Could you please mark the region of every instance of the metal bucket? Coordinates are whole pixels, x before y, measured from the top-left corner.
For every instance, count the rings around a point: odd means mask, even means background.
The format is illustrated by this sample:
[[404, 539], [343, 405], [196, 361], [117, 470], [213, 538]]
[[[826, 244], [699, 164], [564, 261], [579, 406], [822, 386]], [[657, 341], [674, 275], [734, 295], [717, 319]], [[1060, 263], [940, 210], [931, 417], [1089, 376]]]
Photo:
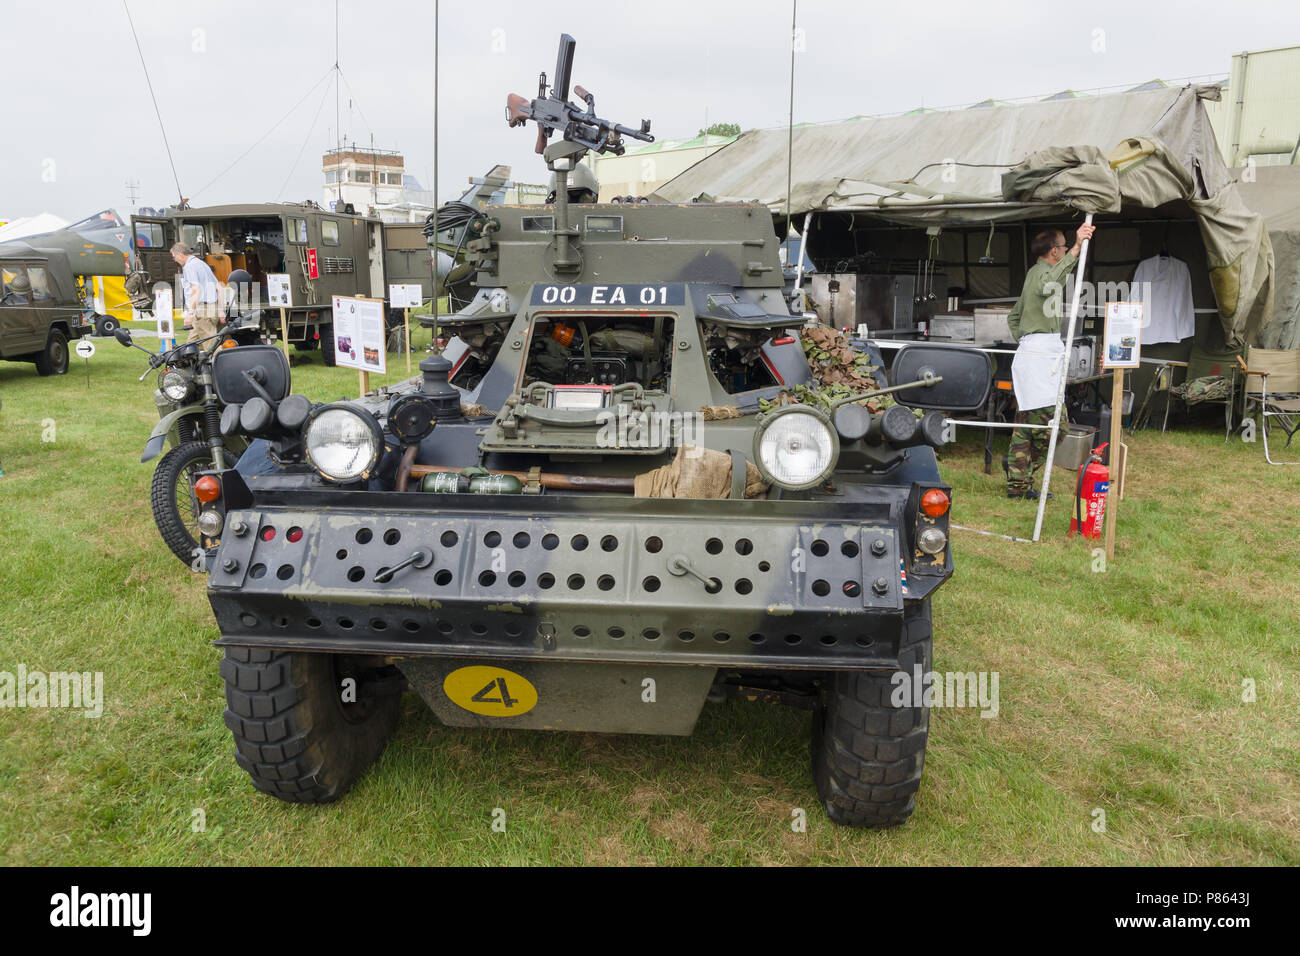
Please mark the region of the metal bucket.
[[1088, 459], [1093, 447], [1093, 440], [1097, 429], [1090, 426], [1071, 425], [1069, 431], [1060, 441], [1057, 448], [1054, 461], [1055, 465], [1075, 473]]

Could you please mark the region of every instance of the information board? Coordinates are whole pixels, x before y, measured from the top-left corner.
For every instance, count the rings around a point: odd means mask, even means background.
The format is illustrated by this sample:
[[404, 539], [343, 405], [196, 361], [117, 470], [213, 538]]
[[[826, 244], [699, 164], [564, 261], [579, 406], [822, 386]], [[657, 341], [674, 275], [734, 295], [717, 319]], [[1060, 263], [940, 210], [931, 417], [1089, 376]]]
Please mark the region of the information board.
[[386, 357], [384, 327], [384, 304], [381, 300], [335, 296], [333, 300], [333, 314], [332, 323], [336, 364], [369, 372], [386, 373]]

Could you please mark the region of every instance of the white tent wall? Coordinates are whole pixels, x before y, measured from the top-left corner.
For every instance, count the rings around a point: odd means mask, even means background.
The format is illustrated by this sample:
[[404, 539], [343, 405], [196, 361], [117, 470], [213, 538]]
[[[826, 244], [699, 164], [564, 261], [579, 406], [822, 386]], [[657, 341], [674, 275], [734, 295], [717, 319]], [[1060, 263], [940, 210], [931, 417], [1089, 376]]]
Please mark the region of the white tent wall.
[[1300, 349], [1300, 166], [1268, 166], [1242, 169], [1233, 171], [1239, 180], [1238, 191], [1247, 207], [1263, 216], [1274, 253], [1275, 283], [1272, 321], [1262, 330], [1257, 345], [1271, 349]]

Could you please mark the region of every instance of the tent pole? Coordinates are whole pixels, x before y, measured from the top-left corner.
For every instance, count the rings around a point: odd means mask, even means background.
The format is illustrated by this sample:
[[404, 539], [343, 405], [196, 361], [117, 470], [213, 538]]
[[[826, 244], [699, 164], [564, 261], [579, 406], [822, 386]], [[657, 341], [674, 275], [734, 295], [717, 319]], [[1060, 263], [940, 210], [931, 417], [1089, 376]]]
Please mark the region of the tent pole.
[[[806, 303], [803, 299], [801, 289], [803, 274], [802, 264], [808, 248], [808, 232], [812, 215], [812, 211], [805, 213], [802, 224], [800, 251], [797, 264], [794, 291], [800, 296], [801, 312], [805, 310]], [[790, 247], [788, 232], [787, 234], [787, 258]]]
[[[1084, 240], [1081, 247], [1074, 291], [1072, 296], [1066, 341], [1059, 363], [1058, 393], [1054, 415], [1050, 424], [1048, 452], [1040, 492], [1032, 541], [1037, 542], [1040, 538], [1052, 469], [1054, 462], [1055, 450], [1066, 386], [1066, 367], [1074, 335], [1090, 240]], [[1092, 225], [1093, 213], [1087, 213], [1085, 219], [1085, 225]]]

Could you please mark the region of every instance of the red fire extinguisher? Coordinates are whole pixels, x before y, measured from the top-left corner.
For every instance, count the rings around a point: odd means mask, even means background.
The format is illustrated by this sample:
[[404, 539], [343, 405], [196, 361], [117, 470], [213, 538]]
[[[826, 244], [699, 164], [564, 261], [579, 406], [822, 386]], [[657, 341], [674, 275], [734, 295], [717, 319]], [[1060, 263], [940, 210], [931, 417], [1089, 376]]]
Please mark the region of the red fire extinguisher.
[[1101, 538], [1109, 481], [1109, 468], [1100, 461], [1108, 443], [1103, 443], [1093, 450], [1087, 463], [1080, 467], [1073, 512], [1068, 534], [1072, 538], [1078, 530], [1084, 538]]

